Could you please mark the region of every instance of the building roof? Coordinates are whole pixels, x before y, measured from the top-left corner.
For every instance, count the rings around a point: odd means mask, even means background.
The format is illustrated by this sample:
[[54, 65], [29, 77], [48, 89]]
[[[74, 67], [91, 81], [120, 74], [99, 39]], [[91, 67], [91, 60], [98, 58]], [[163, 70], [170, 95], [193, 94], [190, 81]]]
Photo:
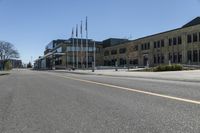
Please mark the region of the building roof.
[[114, 38], [108, 38], [110, 39], [103, 40], [102, 44], [104, 48], [107, 47], [109, 47], [117, 45], [128, 42], [130, 41], [128, 39]]
[[174, 29], [162, 32], [151, 35], [150, 35], [143, 37], [132, 40], [132, 41], [136, 41], [147, 38], [159, 35], [170, 32], [178, 30], [192, 26], [199, 25], [200, 23], [200, 17], [196, 17], [196, 18], [186, 24], [179, 28]]
[[[132, 40], [131, 41], [136, 41], [147, 38], [159, 35], [170, 32], [178, 30], [192, 26], [199, 25], [200, 23], [200, 17], [196, 17], [196, 18], [192, 20], [184, 25], [182, 27], [170, 30], [158, 33], [146, 36]], [[126, 42], [121, 42], [114, 44], [116, 45], [124, 43], [131, 42], [129, 41], [124, 41]], [[106, 40], [103, 41], [105, 41], [115, 39], [117, 38], [110, 38]], [[111, 45], [107, 47], [113, 46]]]
[[196, 18], [189, 22], [183, 26], [181, 27], [184, 28], [196, 25], [200, 24], [200, 17], [196, 17]]

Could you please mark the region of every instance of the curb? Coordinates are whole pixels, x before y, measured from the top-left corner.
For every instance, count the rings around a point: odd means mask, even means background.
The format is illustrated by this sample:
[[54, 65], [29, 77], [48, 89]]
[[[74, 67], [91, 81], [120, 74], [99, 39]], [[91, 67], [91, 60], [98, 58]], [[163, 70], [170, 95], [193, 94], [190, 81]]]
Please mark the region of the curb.
[[9, 75], [11, 73], [1, 73], [0, 76]]
[[136, 76], [132, 76], [118, 75], [101, 74], [94, 73], [90, 73], [76, 72], [62, 71], [58, 72], [60, 71], [51, 71], [49, 72], [62, 73], [69, 73], [73, 74], [88, 75], [93, 75], [102, 76], [117, 77], [125, 77], [132, 78], [147, 79], [162, 80], [170, 81], [174, 81], [187, 82], [200, 83], [200, 80], [185, 79], [168, 78], [163, 78], [149, 77]]

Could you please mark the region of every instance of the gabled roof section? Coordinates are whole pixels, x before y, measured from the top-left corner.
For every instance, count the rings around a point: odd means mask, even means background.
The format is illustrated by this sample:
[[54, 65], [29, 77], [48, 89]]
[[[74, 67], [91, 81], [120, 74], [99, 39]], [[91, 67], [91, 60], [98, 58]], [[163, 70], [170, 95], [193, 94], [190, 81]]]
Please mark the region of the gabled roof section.
[[196, 18], [189, 22], [183, 26], [181, 27], [184, 28], [196, 25], [200, 24], [200, 17], [196, 17]]

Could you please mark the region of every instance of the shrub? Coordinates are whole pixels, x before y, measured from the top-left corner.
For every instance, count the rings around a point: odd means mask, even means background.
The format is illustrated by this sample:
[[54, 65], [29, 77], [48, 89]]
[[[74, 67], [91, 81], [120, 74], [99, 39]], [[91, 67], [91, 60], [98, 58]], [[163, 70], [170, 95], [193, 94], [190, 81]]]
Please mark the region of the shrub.
[[175, 64], [171, 65], [160, 65], [154, 68], [153, 71], [157, 72], [162, 71], [178, 71], [183, 70], [183, 66], [179, 64]]
[[12, 69], [12, 65], [10, 61], [6, 61], [4, 66], [4, 70], [6, 70], [7, 71]]
[[175, 64], [174, 67], [174, 71], [176, 71], [183, 70], [183, 66], [179, 64]]

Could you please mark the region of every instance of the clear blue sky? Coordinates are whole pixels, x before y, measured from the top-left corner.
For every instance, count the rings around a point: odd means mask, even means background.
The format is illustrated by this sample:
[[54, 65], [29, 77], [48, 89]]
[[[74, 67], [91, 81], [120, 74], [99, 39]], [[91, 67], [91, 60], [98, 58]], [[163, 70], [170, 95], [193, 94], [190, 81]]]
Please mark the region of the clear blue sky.
[[25, 63], [31, 60], [31, 55], [35, 60], [39, 55], [43, 55], [44, 48], [52, 39], [68, 39], [71, 35], [71, 29], [82, 20], [84, 21], [87, 14], [88, 18], [89, 37], [96, 40], [103, 40], [111, 37], [128, 38], [134, 39], [140, 37], [180, 27], [192, 19], [200, 15], [200, 0], [0, 0], [0, 40], [8, 41], [14, 44], [19, 51], [22, 59]]

